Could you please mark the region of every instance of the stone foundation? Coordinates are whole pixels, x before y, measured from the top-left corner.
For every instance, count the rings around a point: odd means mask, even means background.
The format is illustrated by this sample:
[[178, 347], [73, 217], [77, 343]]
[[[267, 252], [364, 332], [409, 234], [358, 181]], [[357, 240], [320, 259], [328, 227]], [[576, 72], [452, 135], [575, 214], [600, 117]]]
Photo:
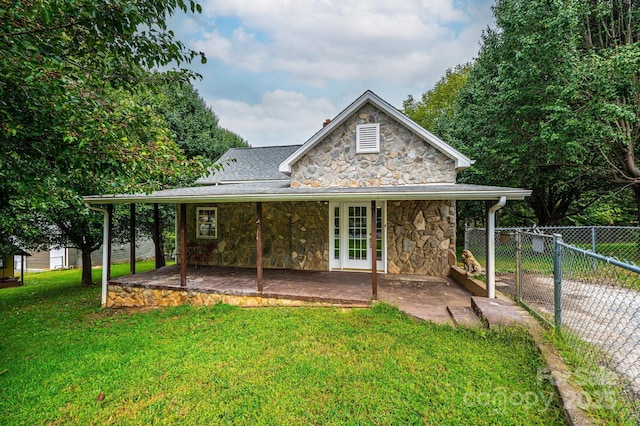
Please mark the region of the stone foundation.
[[288, 306], [293, 307], [307, 306], [312, 307], [346, 306], [344, 304], [283, 298], [271, 296], [247, 295], [235, 295], [215, 293], [194, 289], [179, 289], [127, 286], [108, 284], [106, 307], [112, 308], [135, 307], [159, 307], [176, 306], [186, 304], [200, 306], [210, 306], [222, 303], [244, 307]]

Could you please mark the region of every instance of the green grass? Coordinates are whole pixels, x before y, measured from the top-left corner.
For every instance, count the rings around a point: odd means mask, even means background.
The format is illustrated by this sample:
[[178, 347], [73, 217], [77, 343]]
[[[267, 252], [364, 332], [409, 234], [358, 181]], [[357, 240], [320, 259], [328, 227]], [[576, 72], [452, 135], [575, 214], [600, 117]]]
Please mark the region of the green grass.
[[548, 329], [545, 338], [552, 343], [564, 361], [570, 368], [570, 375], [566, 378], [569, 383], [580, 386], [585, 393], [581, 404], [587, 413], [596, 424], [614, 425], [633, 425], [637, 423], [632, 419], [639, 414], [640, 402], [636, 400], [630, 395], [624, 394], [621, 379], [611, 373], [603, 366], [608, 364], [609, 357], [602, 349], [587, 342], [565, 328], [560, 332], [554, 329]]
[[[211, 424], [228, 423], [255, 424], [564, 424], [551, 385], [536, 378], [542, 363], [531, 338], [521, 330], [484, 331], [450, 327], [415, 321], [391, 306], [379, 304], [372, 309], [288, 308], [244, 309], [223, 305], [207, 308], [187, 306], [140, 311], [100, 309], [98, 287], [79, 288], [79, 270], [26, 275], [26, 286], [0, 290], [0, 410], [3, 424]], [[128, 273], [128, 265], [115, 267], [112, 276]]]

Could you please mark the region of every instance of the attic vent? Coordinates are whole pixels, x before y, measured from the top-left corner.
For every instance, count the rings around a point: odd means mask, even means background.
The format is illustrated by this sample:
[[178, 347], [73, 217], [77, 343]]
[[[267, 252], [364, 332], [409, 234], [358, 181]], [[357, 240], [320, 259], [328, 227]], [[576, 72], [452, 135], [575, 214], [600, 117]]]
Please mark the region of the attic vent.
[[373, 124], [356, 125], [356, 153], [378, 153], [380, 150], [379, 123]]

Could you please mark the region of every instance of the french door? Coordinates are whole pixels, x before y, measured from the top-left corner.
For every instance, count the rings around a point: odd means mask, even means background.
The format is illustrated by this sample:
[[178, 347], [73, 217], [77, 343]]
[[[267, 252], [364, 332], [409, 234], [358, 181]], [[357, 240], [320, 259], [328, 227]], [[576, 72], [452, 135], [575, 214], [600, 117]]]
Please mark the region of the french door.
[[332, 246], [331, 261], [331, 269], [370, 270], [372, 257], [371, 244], [371, 232], [375, 227], [376, 237], [377, 270], [385, 271], [384, 230], [384, 202], [378, 202], [376, 212], [376, 224], [372, 223], [371, 202], [337, 202], [331, 204], [331, 242]]

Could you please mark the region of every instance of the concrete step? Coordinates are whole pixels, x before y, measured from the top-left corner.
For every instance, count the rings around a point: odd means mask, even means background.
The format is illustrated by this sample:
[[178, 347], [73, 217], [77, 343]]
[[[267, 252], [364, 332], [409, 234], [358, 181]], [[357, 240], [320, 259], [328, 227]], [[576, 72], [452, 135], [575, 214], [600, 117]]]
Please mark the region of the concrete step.
[[447, 309], [451, 316], [453, 321], [455, 325], [476, 328], [481, 328], [485, 327], [485, 325], [480, 318], [476, 315], [474, 311], [471, 307], [459, 306], [447, 306]]
[[531, 317], [524, 308], [520, 307], [513, 301], [507, 299], [497, 298], [490, 299], [485, 297], [472, 296], [471, 299], [472, 310], [491, 328], [495, 326], [526, 326]]

